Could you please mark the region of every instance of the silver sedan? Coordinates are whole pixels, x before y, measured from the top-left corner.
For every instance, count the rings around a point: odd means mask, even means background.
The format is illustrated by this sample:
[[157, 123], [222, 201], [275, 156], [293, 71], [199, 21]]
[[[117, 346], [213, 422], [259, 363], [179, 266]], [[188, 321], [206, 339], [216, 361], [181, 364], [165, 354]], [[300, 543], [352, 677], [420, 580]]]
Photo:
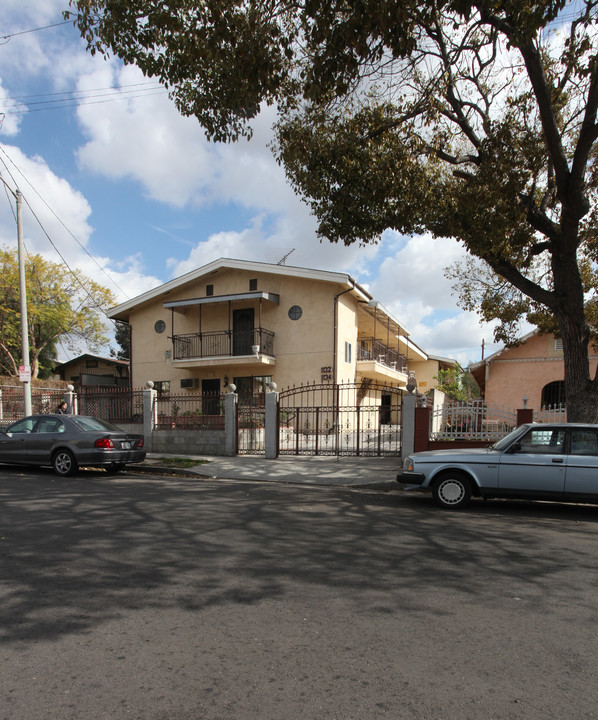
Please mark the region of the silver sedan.
[[415, 453], [405, 458], [402, 471], [396, 477], [403, 490], [430, 491], [438, 505], [447, 508], [459, 508], [465, 506], [472, 496], [535, 499], [598, 503], [598, 425], [572, 424], [526, 424], [516, 429], [489, 448], [433, 451]]
[[101, 466], [112, 472], [119, 472], [129, 463], [138, 463], [145, 460], [144, 439], [142, 435], [127, 433], [116, 426], [99, 418], [88, 416], [50, 414], [28, 416], [5, 428], [0, 428], [0, 463], [51, 466], [59, 476], [69, 476], [75, 474], [79, 466]]

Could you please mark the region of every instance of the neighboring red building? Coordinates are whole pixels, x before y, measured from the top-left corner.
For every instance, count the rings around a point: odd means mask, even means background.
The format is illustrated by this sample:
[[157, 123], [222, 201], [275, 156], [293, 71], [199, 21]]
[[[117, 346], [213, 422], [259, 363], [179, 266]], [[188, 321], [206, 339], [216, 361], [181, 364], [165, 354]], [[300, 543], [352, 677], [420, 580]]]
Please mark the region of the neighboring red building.
[[[473, 365], [470, 369], [480, 388], [483, 397], [488, 405], [502, 405], [509, 408], [516, 409], [524, 407], [524, 399], [527, 398], [526, 407], [536, 410], [565, 403], [563, 350], [561, 340], [550, 334], [543, 335], [536, 331], [522, 338], [521, 343], [516, 347], [506, 347]], [[590, 371], [595, 373], [598, 362], [598, 355], [595, 349], [590, 348]]]

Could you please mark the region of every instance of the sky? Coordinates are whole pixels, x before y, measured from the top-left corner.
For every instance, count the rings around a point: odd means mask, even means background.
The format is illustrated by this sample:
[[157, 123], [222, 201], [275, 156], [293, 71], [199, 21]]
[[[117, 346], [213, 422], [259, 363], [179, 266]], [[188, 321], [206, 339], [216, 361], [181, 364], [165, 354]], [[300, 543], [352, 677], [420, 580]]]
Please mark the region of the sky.
[[[24, 194], [23, 229], [26, 250], [78, 269], [110, 289], [119, 303], [221, 257], [276, 263], [287, 256], [286, 265], [348, 273], [360, 283], [407, 328], [413, 340], [427, 353], [457, 359], [463, 366], [480, 360], [484, 341], [486, 356], [495, 350], [492, 326], [481, 324], [477, 315], [461, 311], [443, 269], [466, 256], [456, 240], [403, 236], [388, 230], [377, 245], [347, 247], [318, 240], [315, 221], [306, 205], [294, 193], [268, 148], [275, 113], [266, 109], [253, 124], [253, 140], [221, 145], [208, 142], [196, 120], [180, 116], [164, 90], [134, 67], [89, 54], [73, 25], [63, 23], [62, 11], [68, 8], [67, 0], [1, 0], [0, 11], [0, 172], [8, 185]], [[11, 248], [17, 244], [14, 197], [2, 187], [0, 191], [0, 243]], [[71, 359], [76, 353], [61, 344], [57, 348], [60, 361]]]

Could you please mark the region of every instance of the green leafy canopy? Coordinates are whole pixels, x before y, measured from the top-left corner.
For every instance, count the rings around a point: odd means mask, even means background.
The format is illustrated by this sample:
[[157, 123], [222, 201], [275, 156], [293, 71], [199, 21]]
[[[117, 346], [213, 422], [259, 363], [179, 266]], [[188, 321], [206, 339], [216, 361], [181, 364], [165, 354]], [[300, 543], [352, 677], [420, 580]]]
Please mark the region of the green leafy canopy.
[[[61, 264], [51, 262], [38, 255], [28, 255], [25, 261], [28, 327], [28, 336], [32, 377], [48, 375], [55, 362], [55, 345], [59, 340], [68, 347], [75, 348], [77, 342], [83, 341], [93, 352], [107, 343], [106, 326], [102, 311], [115, 304], [115, 299], [109, 290], [77, 271], [70, 270]], [[18, 256], [16, 249], [2, 248], [0, 252], [0, 374], [17, 375], [19, 365], [23, 363], [21, 348], [21, 323], [19, 285]]]

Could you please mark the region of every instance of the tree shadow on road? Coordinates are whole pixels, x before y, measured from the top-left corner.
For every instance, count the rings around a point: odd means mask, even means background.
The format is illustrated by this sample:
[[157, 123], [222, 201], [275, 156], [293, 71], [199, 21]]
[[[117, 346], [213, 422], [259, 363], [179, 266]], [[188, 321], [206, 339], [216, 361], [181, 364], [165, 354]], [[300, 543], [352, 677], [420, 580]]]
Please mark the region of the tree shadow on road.
[[507, 591], [535, 595], [574, 563], [582, 573], [596, 573], [592, 548], [598, 509], [509, 503], [473, 503], [466, 512], [448, 513], [435, 509], [428, 498], [322, 488], [243, 483], [204, 482], [196, 479], [109, 477], [103, 473], [88, 473], [69, 480], [24, 473], [19, 477], [4, 478], [1, 489], [0, 559], [2, 576], [1, 636], [10, 641], [50, 638], [87, 630], [136, 608], [180, 608], [196, 614], [218, 606], [243, 606], [311, 594], [313, 598], [348, 589], [356, 612], [417, 612], [432, 606], [439, 590], [489, 596]]

